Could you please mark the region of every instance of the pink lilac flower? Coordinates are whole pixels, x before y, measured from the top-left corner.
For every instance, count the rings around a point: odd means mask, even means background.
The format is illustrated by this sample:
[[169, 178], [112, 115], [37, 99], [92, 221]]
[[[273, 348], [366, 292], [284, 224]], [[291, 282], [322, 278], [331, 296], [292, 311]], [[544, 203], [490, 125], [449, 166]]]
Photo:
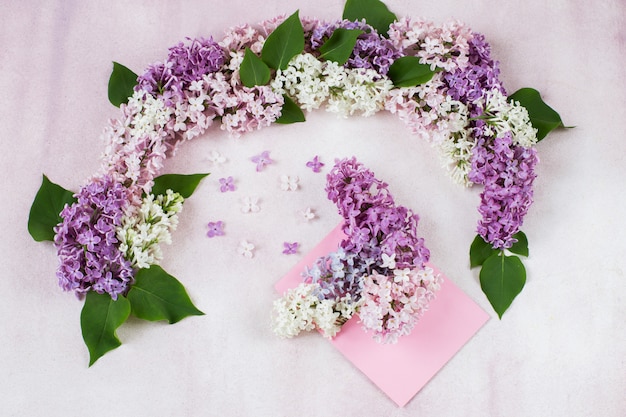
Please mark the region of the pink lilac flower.
[[433, 270], [428, 267], [424, 269], [411, 270], [407, 269], [393, 276], [383, 275], [375, 272], [365, 277], [362, 292], [362, 302], [359, 313], [364, 329], [373, 331], [375, 340], [382, 343], [396, 343], [399, 336], [408, 335], [423, 314], [427, 311], [429, 303], [435, 298], [434, 292], [438, 290], [442, 281], [440, 275], [435, 275]]
[[313, 170], [313, 172], [317, 173], [321, 172], [321, 169], [325, 164], [320, 161], [318, 155], [316, 155], [313, 159], [313, 160], [307, 162], [305, 165]]
[[513, 145], [510, 132], [488, 143], [482, 138], [472, 152], [472, 169], [469, 175], [470, 180], [475, 183], [484, 185], [484, 189], [481, 195], [481, 203], [478, 209], [482, 216], [477, 229], [479, 234], [496, 249], [504, 249], [509, 248], [517, 241], [513, 237], [520, 229], [523, 219], [532, 203], [533, 199], [533, 191], [532, 186], [536, 176], [534, 169], [538, 161], [536, 149]]
[[263, 170], [266, 166], [273, 163], [274, 162], [270, 157], [270, 151], [263, 151], [261, 154], [251, 157], [251, 161], [256, 164], [256, 171], [259, 172]]
[[299, 242], [284, 242], [283, 244], [284, 248], [282, 252], [284, 254], [296, 254], [298, 250], [299, 246]]
[[220, 186], [220, 190], [222, 193], [235, 190], [234, 180], [232, 176], [230, 176], [226, 178], [220, 178], [219, 180]]
[[218, 221], [216, 222], [210, 222], [207, 224], [208, 228], [207, 236], [210, 238], [218, 236], [222, 236], [225, 234], [224, 233], [223, 229], [224, 225], [223, 221]]
[[60, 286], [67, 291], [73, 290], [79, 298], [89, 291], [95, 291], [101, 294], [106, 292], [115, 300], [118, 296], [126, 293], [134, 277], [134, 271], [129, 261], [124, 258], [117, 245], [116, 227], [120, 225], [125, 208], [128, 204], [128, 191], [123, 185], [115, 181], [109, 176], [95, 178], [81, 189], [74, 204], [65, 206], [61, 213], [62, 222], [54, 228], [55, 233], [54, 242], [60, 262], [57, 272]]

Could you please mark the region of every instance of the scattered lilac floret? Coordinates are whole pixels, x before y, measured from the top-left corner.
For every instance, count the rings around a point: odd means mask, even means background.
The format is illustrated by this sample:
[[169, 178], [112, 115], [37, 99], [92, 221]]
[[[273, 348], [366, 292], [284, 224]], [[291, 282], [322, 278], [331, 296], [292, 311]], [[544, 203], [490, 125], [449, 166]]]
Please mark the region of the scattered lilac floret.
[[223, 236], [224, 234], [223, 228], [224, 224], [221, 220], [216, 222], [209, 222], [207, 226], [208, 226], [209, 231], [208, 229], [207, 236], [210, 238], [218, 236]]
[[220, 190], [222, 193], [235, 190], [234, 180], [232, 176], [230, 176], [226, 178], [221, 178], [219, 179], [220, 185]]
[[313, 160], [307, 162], [305, 165], [313, 170], [313, 172], [317, 173], [321, 172], [321, 169], [325, 164], [320, 161], [318, 155], [316, 155], [313, 159]]
[[284, 254], [290, 255], [291, 254], [296, 254], [298, 250], [299, 246], [298, 242], [289, 243], [291, 242], [284, 242], [283, 244], [284, 248], [282, 252]]
[[262, 171], [265, 167], [266, 166], [273, 163], [274, 161], [270, 158], [269, 153], [270, 155], [270, 151], [263, 151], [261, 154], [253, 156], [251, 159], [251, 161], [257, 164], [256, 169], [257, 173], [258, 172]]

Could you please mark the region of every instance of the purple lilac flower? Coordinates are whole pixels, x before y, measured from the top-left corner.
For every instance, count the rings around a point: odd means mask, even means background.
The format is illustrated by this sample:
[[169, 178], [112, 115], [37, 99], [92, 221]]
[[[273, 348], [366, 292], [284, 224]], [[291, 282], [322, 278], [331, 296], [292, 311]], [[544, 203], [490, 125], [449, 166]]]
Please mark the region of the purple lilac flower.
[[221, 236], [225, 235], [223, 229], [224, 225], [223, 221], [218, 221], [216, 222], [210, 222], [207, 224], [208, 228], [207, 237], [212, 238], [217, 236]]
[[320, 161], [318, 155], [316, 155], [313, 159], [313, 160], [307, 162], [305, 165], [313, 170], [313, 172], [317, 173], [321, 172], [321, 169], [325, 164]]
[[467, 66], [462, 69], [457, 69], [453, 72], [446, 73], [443, 78], [449, 89], [447, 94], [452, 98], [468, 105], [481, 98], [489, 91], [493, 89], [498, 89], [505, 95], [507, 95], [499, 79], [499, 63], [491, 58], [490, 53], [490, 46], [485, 40], [482, 34], [476, 33], [469, 42], [469, 62]]
[[373, 27], [362, 22], [355, 22], [344, 20], [336, 22], [320, 24], [313, 30], [310, 40], [312, 49], [316, 50], [326, 42], [337, 28], [350, 29], [358, 29], [366, 32], [358, 36], [353, 52], [345, 65], [346, 68], [360, 68], [373, 69], [382, 75], [386, 75], [392, 62], [403, 55], [398, 51], [389, 40], [379, 35]]
[[255, 163], [256, 163], [256, 171], [258, 172], [262, 171], [265, 167], [266, 166], [273, 163], [274, 161], [270, 158], [269, 153], [270, 155], [270, 151], [263, 151], [261, 154], [251, 157], [251, 161]]
[[168, 98], [175, 96], [182, 98], [183, 90], [189, 87], [190, 83], [201, 79], [203, 75], [219, 71], [224, 63], [225, 59], [225, 53], [213, 39], [201, 38], [195, 39], [188, 38], [188, 43], [181, 43], [170, 48], [168, 58], [165, 63], [158, 62], [150, 66], [138, 79], [137, 90], [141, 89], [155, 96], [164, 96]]
[[134, 277], [134, 272], [129, 262], [123, 256], [117, 246], [116, 227], [120, 225], [124, 209], [128, 202], [128, 190], [109, 176], [96, 178], [77, 194], [78, 201], [70, 206], [66, 205], [61, 214], [62, 222], [54, 228], [55, 234], [54, 242], [60, 262], [57, 272], [60, 286], [66, 291], [74, 290], [79, 298], [91, 290], [101, 293], [109, 293], [114, 300], [121, 294], [125, 294]]
[[536, 149], [513, 145], [511, 134], [508, 132], [501, 137], [496, 138], [492, 143], [486, 143], [484, 139], [480, 139], [472, 154], [472, 168], [469, 174], [469, 178], [472, 182], [484, 185], [484, 189], [481, 195], [481, 203], [478, 209], [482, 216], [477, 228], [479, 234], [496, 249], [510, 248], [516, 241], [512, 236], [520, 230], [523, 220], [533, 200], [533, 182], [536, 177], [534, 169], [538, 161]]
[[298, 250], [299, 246], [299, 242], [291, 242], [293, 243], [288, 242], [284, 242], [283, 245], [284, 248], [282, 252], [284, 254], [296, 254]]
[[320, 288], [316, 295], [320, 300], [327, 299], [339, 299], [349, 294], [354, 301], [359, 301], [362, 285], [362, 277], [366, 272], [366, 262], [359, 262], [355, 259], [357, 255], [353, 253], [347, 253], [341, 246], [337, 251], [317, 259], [311, 268], [307, 268], [303, 274], [304, 282], [309, 283], [315, 283], [319, 284]]
[[430, 254], [423, 241], [417, 234], [418, 216], [403, 206], [397, 206], [387, 188], [387, 184], [375, 178], [373, 173], [353, 158], [338, 161], [327, 177], [327, 186], [328, 198], [336, 204], [340, 213], [346, 221], [343, 230], [347, 237], [342, 243], [342, 247], [348, 252], [356, 253], [363, 260], [375, 265], [380, 265], [383, 252], [388, 256], [395, 254], [397, 268], [408, 268], [423, 267], [428, 260]]
[[225, 59], [225, 54], [221, 47], [211, 38], [207, 39], [200, 37], [195, 39], [186, 38], [190, 42], [186, 44], [181, 42], [177, 45], [170, 48], [167, 62], [172, 64], [172, 71], [186, 86], [195, 81], [200, 80], [202, 76], [220, 70], [224, 63]]
[[230, 176], [226, 178], [220, 178], [219, 180], [220, 186], [220, 190], [222, 193], [235, 190], [234, 180], [232, 176]]

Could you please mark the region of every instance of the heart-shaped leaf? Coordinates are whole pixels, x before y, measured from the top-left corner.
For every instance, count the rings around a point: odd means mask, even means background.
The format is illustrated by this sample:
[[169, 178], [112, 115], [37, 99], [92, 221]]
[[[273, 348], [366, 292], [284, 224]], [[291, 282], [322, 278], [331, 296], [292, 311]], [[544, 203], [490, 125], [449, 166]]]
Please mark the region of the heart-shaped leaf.
[[116, 334], [116, 329], [127, 320], [131, 310], [129, 301], [124, 296], [119, 296], [115, 301], [107, 294], [99, 294], [93, 291], [87, 293], [84, 305], [81, 314], [81, 328], [84, 341], [88, 348], [90, 355], [90, 361], [89, 366], [93, 365], [99, 358], [109, 351], [119, 347], [121, 343]]
[[559, 127], [564, 127], [560, 115], [543, 101], [539, 92], [532, 88], [522, 88], [509, 96], [508, 100], [518, 102], [527, 109], [532, 126], [537, 129], [537, 137], [538, 141], [542, 140], [545, 136], [553, 130]]
[[303, 112], [297, 104], [287, 95], [283, 95], [284, 101], [281, 114], [279, 118], [275, 120], [275, 123], [284, 124], [288, 124], [300, 122], [305, 122], [305, 117]]
[[514, 299], [522, 290], [525, 284], [526, 278], [526, 271], [520, 259], [516, 256], [506, 256], [501, 252], [492, 255], [484, 261], [479, 275], [480, 279], [481, 287], [494, 309], [500, 318], [509, 307]]
[[302, 25], [297, 10], [275, 29], [267, 38], [264, 44], [261, 55], [262, 59], [270, 68], [283, 70], [287, 68], [288, 64], [293, 57], [303, 51], [304, 47], [304, 34]]
[[248, 48], [246, 48], [244, 58], [240, 67], [240, 79], [245, 86], [251, 88], [255, 86], [268, 84], [270, 77], [270, 69], [265, 62], [264, 62]]
[[343, 12], [343, 18], [352, 21], [359, 21], [363, 19], [378, 32], [382, 36], [388, 37], [389, 26], [398, 19], [388, 8], [384, 3], [379, 0], [347, 0]]
[[326, 60], [335, 62], [340, 65], [344, 65], [352, 53], [356, 44], [358, 36], [364, 32], [361, 30], [354, 30], [341, 28], [337, 28], [330, 37], [319, 49], [321, 54], [320, 57], [326, 59]]
[[167, 174], [154, 178], [154, 184], [152, 188], [152, 194], [157, 195], [164, 195], [168, 189], [180, 194], [184, 198], [188, 198], [192, 195], [202, 179], [210, 174], [205, 173], [201, 174], [192, 174], [188, 175], [178, 174]]
[[388, 75], [395, 87], [411, 87], [428, 82], [432, 78], [436, 71], [431, 70], [429, 65], [421, 64], [418, 57], [412, 56], [404, 56], [394, 61], [389, 70]]
[[500, 251], [496, 249], [493, 249], [492, 245], [487, 242], [479, 235], [477, 235], [472, 243], [470, 247], [470, 264], [471, 268], [482, 265], [487, 258], [496, 253]]
[[110, 77], [108, 85], [108, 96], [109, 100], [114, 106], [118, 107], [123, 103], [127, 103], [129, 97], [133, 96], [134, 88], [138, 83], [137, 78], [139, 77], [132, 70], [116, 62], [113, 62], [113, 70]]
[[135, 282], [127, 295], [132, 308], [132, 314], [139, 318], [151, 321], [166, 320], [171, 324], [175, 323], [188, 316], [205, 314], [194, 306], [182, 284], [156, 264], [147, 269], [140, 269], [135, 276]]
[[517, 242], [513, 244], [509, 250], [510, 252], [527, 257], [529, 254], [528, 241], [526, 235], [521, 231], [520, 231], [514, 235], [513, 234], [513, 238], [517, 239]]
[[76, 200], [74, 193], [52, 182], [43, 174], [42, 183], [36, 195], [30, 210], [28, 222], [28, 231], [35, 241], [54, 241], [54, 234], [53, 228], [62, 221], [60, 214], [66, 204], [72, 205]]

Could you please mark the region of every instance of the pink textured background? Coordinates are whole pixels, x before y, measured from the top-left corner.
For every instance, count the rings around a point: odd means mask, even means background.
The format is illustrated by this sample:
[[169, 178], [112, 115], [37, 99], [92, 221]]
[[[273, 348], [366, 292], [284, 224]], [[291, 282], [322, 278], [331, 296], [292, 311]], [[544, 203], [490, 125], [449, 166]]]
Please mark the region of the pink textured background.
[[[167, 172], [213, 172], [186, 205], [172, 246], [165, 247], [164, 268], [181, 280], [205, 316], [189, 318], [173, 326], [131, 320], [117, 332], [125, 344], [87, 369], [88, 355], [79, 330], [80, 303], [58, 288], [55, 277], [56, 259], [52, 246], [33, 242], [26, 232], [27, 214], [43, 173], [68, 188], [77, 189], [97, 168], [103, 147], [99, 137], [107, 119], [118, 113], [107, 101], [107, 82], [114, 59], [140, 73], [148, 64], [166, 57], [167, 48], [187, 36], [213, 35], [218, 39], [225, 28], [299, 10], [302, 15], [330, 19], [340, 17], [343, 1], [189, 1], [185, 2], [115, 1], [101, 2], [4, 0], [0, 20], [0, 85], [2, 206], [0, 333], [4, 339], [0, 349], [0, 414], [4, 416], [128, 415], [139, 416], [417, 416], [622, 416], [626, 414], [626, 325], [625, 228], [626, 78], [626, 6], [621, 0], [504, 2], [499, 0], [417, 2], [406, 0], [387, 0], [397, 16], [420, 16], [440, 22], [454, 16], [486, 35], [501, 66], [502, 78], [509, 92], [528, 85], [537, 88], [574, 129], [553, 134], [538, 146], [541, 159], [534, 204], [524, 226], [531, 245], [526, 288], [501, 321], [494, 317], [405, 408], [399, 409], [323, 339], [314, 333], [288, 342], [274, 337], [269, 328], [269, 309], [276, 294], [272, 286], [339, 221], [334, 209], [323, 194], [324, 177], [305, 168], [304, 163], [317, 153], [328, 164], [336, 157], [355, 155], [389, 183], [397, 202], [414, 208], [422, 216], [421, 229], [432, 252], [432, 262], [485, 309], [490, 308], [479, 287], [477, 271], [468, 269], [467, 249], [474, 236], [478, 190], [464, 190], [447, 180], [430, 146], [415, 139], [399, 121], [389, 115], [341, 120], [323, 111], [311, 113], [305, 125], [272, 127], [232, 142], [219, 130], [187, 145], [166, 166]], [[254, 193], [261, 197], [262, 212], [247, 217], [237, 211], [240, 197]], [[257, 176], [248, 157], [267, 148], [277, 162]], [[301, 176], [302, 190], [284, 194], [277, 186], [282, 173]], [[246, 237], [259, 247], [255, 259], [245, 260], [235, 253], [236, 244]], [[218, 240], [205, 238], [205, 223], [224, 219], [227, 235]], [[237, 177], [238, 193], [217, 193], [217, 179], [225, 174]], [[217, 171], [207, 164], [208, 153], [215, 148], [227, 156], [230, 162]], [[315, 208], [321, 218], [309, 225], [299, 222], [294, 212], [308, 206]], [[302, 242], [300, 255], [280, 255], [283, 240]]]

